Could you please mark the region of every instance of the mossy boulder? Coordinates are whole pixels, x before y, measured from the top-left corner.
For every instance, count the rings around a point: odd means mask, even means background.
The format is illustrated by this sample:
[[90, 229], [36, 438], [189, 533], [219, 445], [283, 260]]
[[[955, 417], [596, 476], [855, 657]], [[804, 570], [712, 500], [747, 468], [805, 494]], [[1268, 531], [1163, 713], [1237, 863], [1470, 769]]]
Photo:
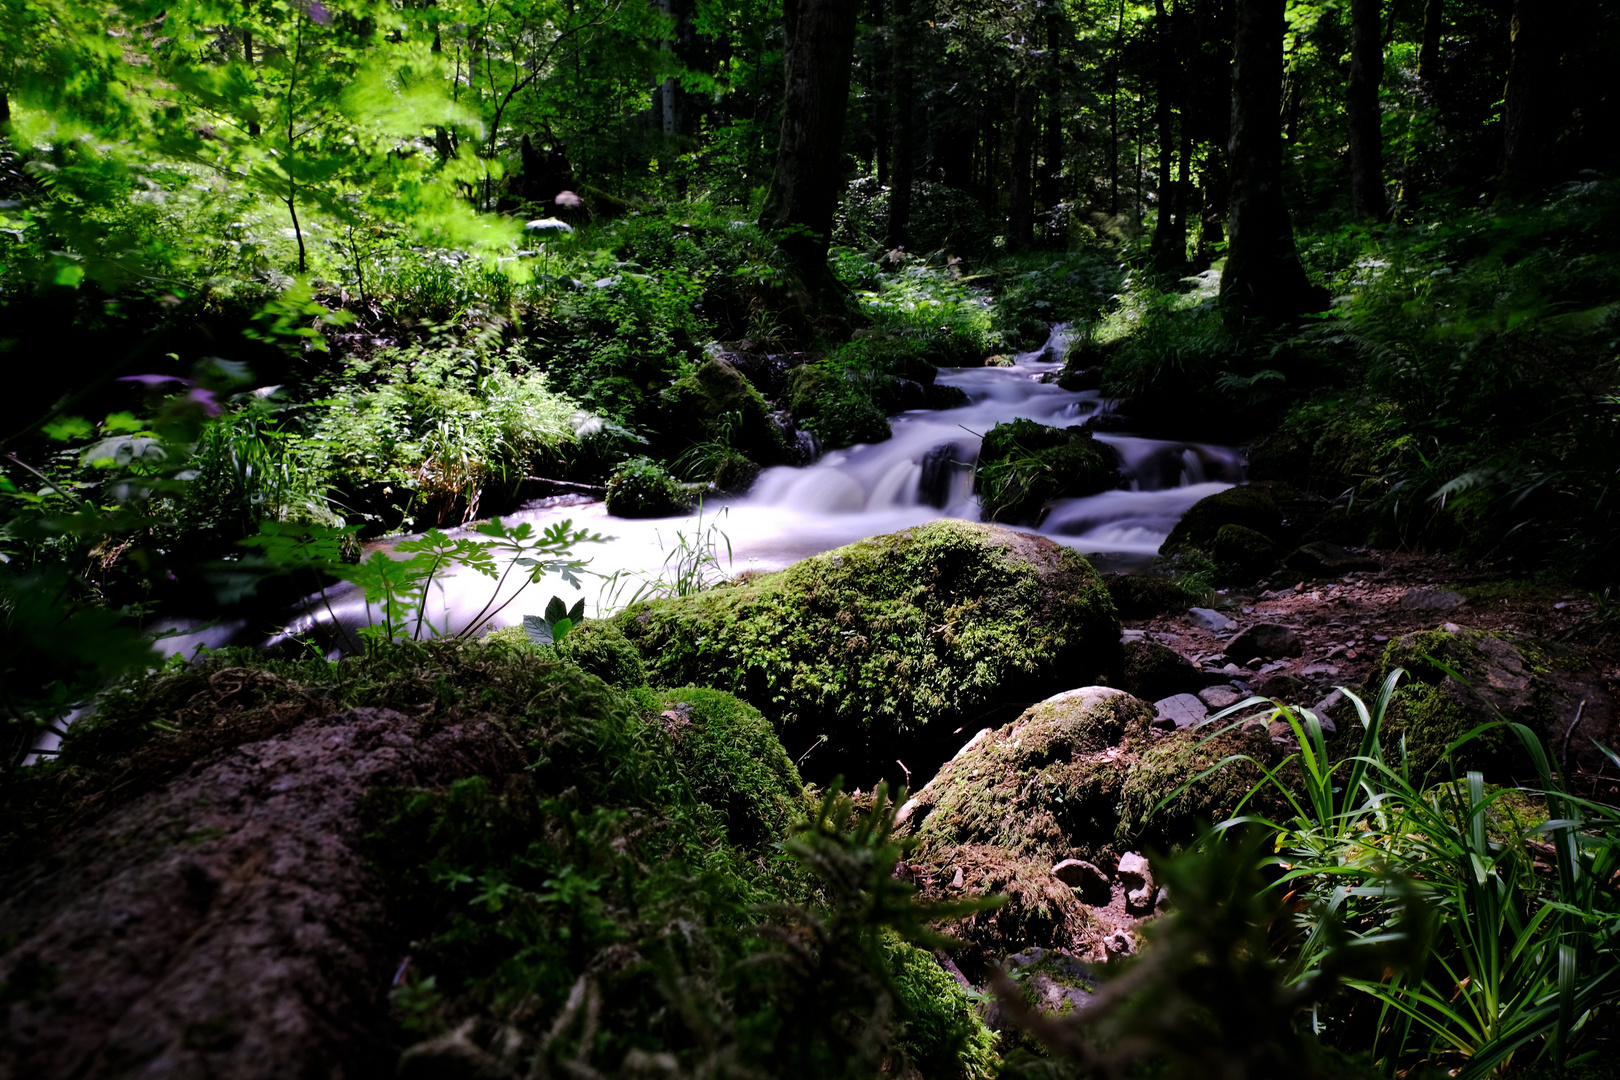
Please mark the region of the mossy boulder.
[[1060, 429], [1020, 418], [1008, 424], [998, 424], [986, 434], [980, 451], [975, 479], [981, 498], [982, 519], [1010, 524], [1038, 521], [1049, 500], [1096, 494], [1119, 484], [1119, 456], [1112, 446], [1097, 441], [1090, 432], [1078, 425]]
[[686, 490], [659, 464], [646, 457], [636, 457], [624, 462], [611, 476], [607, 485], [605, 502], [608, 512], [616, 517], [643, 518], [673, 516], [690, 512], [693, 502]]
[[[1394, 668], [1405, 668], [1409, 678], [1394, 693], [1381, 730], [1385, 754], [1395, 761], [1402, 739], [1414, 777], [1442, 770], [1445, 748], [1475, 728], [1501, 719], [1522, 723], [1543, 737], [1557, 724], [1559, 707], [1556, 690], [1547, 676], [1547, 658], [1532, 647], [1528, 653], [1502, 637], [1469, 628], [1454, 632], [1440, 629], [1404, 634], [1388, 644], [1368, 688], [1374, 691]], [[1505, 781], [1535, 779], [1520, 741], [1508, 730], [1496, 728], [1476, 737], [1457, 750], [1452, 761], [1458, 772], [1479, 768], [1491, 779]]]
[[627, 696], [640, 709], [645, 720], [663, 730], [674, 757], [698, 799], [722, 813], [731, 843], [752, 849], [787, 839], [789, 825], [805, 816], [803, 783], [771, 725], [758, 710], [726, 692], [696, 687], [668, 690], [636, 689]]
[[962, 871], [961, 888], [971, 895], [999, 891], [1010, 897], [1003, 908], [970, 918], [961, 933], [993, 957], [1029, 945], [1087, 951], [1093, 921], [1074, 890], [1051, 873], [1065, 859], [1083, 859], [1111, 872], [1123, 852], [1147, 844], [1163, 847], [1192, 840], [1199, 821], [1215, 822], [1227, 816], [1261, 775], [1257, 767], [1234, 761], [1195, 784], [1157, 811], [1158, 804], [1236, 751], [1270, 762], [1282, 756], [1262, 729], [1213, 735], [1214, 729], [1192, 729], [1171, 733], [1152, 730], [1153, 706], [1112, 687], [1093, 686], [1065, 692], [1033, 706], [1008, 726], [979, 732], [902, 810], [902, 829], [916, 842], [915, 854], [925, 882], [943, 884]]
[[1155, 574], [1112, 574], [1106, 580], [1106, 585], [1122, 618], [1147, 618], [1168, 612], [1184, 610], [1195, 603], [1197, 598], [1190, 594], [1176, 579]]
[[992, 1080], [999, 1072], [995, 1035], [986, 1025], [972, 999], [930, 953], [887, 932], [883, 938], [883, 949], [889, 974], [903, 1008], [897, 1043], [914, 1070], [911, 1075], [944, 1080]]
[[875, 443], [888, 439], [892, 432], [885, 412], [866, 389], [840, 369], [832, 368], [824, 360], [795, 367], [789, 374], [786, 401], [789, 411], [800, 425], [814, 433], [824, 449], [836, 449], [859, 443]]
[[614, 623], [601, 620], [585, 620], [554, 647], [557, 656], [574, 664], [612, 686], [625, 689], [646, 685], [646, 673], [638, 652]]
[[1275, 542], [1284, 534], [1284, 516], [1270, 484], [1253, 484], [1234, 487], [1203, 498], [1189, 508], [1161, 546], [1160, 552], [1167, 555], [1190, 548], [1211, 551], [1216, 535], [1223, 526], [1236, 525], [1259, 534]]
[[722, 358], [705, 360], [692, 374], [679, 380], [662, 392], [660, 402], [664, 419], [660, 429], [667, 431], [693, 433], [695, 427], [704, 437], [713, 438], [723, 435], [731, 447], [749, 459], [762, 464], [774, 464], [787, 460], [789, 448], [781, 427], [772, 418], [769, 403], [736, 367]]
[[1254, 577], [1275, 568], [1283, 550], [1262, 532], [1239, 524], [1225, 524], [1216, 530], [1209, 551], [1226, 575]]
[[1036, 700], [1077, 677], [1113, 670], [1118, 664], [1119, 621], [1101, 580], [1083, 557], [1046, 539], [986, 525], [945, 519], [899, 533], [875, 537], [801, 561], [783, 571], [695, 595], [633, 605], [614, 620], [638, 650], [654, 683], [710, 685], [736, 694], [766, 712], [792, 749], [826, 734], [832, 744], [819, 760], [888, 762], [902, 737], [926, 729], [948, 731], [1006, 700]]
[[1123, 689], [1150, 702], [1182, 693], [1195, 693], [1205, 685], [1204, 679], [1189, 660], [1173, 650], [1157, 642], [1143, 640], [1126, 643], [1123, 647]]

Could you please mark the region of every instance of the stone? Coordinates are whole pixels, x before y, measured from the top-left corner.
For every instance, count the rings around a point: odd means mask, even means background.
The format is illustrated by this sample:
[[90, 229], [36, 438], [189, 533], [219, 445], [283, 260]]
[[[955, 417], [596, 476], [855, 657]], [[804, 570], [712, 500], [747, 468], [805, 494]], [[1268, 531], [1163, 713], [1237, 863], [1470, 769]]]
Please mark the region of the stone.
[[1285, 520], [1272, 485], [1261, 483], [1230, 488], [1201, 499], [1186, 511], [1161, 546], [1159, 554], [1168, 555], [1191, 548], [1210, 550], [1217, 534], [1223, 526], [1237, 525], [1274, 540], [1286, 532]]
[[1277, 623], [1258, 623], [1247, 628], [1238, 634], [1227, 644], [1226, 655], [1229, 660], [1240, 663], [1259, 657], [1295, 657], [1303, 654], [1303, 644], [1297, 632], [1291, 628]]
[[1356, 571], [1378, 571], [1382, 566], [1376, 559], [1354, 553], [1338, 545], [1323, 541], [1317, 541], [1300, 547], [1286, 557], [1283, 564], [1289, 569], [1314, 576], [1337, 576]]
[[1210, 710], [1217, 712], [1230, 707], [1243, 700], [1245, 696], [1229, 686], [1212, 686], [1200, 691], [1198, 696]]
[[962, 868], [956, 867], [951, 883], [951, 888], [959, 889], [964, 886], [964, 874]]
[[1140, 914], [1151, 911], [1157, 898], [1157, 888], [1154, 882], [1148, 860], [1136, 852], [1127, 852], [1120, 859], [1117, 874], [1126, 888], [1126, 906], [1129, 913]]
[[1153, 702], [1156, 714], [1151, 726], [1164, 730], [1178, 730], [1203, 723], [1208, 718], [1208, 709], [1200, 698], [1192, 694], [1182, 693]]
[[1343, 707], [1348, 700], [1342, 690], [1335, 689], [1329, 694], [1317, 702], [1312, 708], [1319, 720], [1324, 733], [1331, 736], [1336, 733], [1336, 725], [1330, 713]]
[[1290, 742], [1294, 740], [1294, 730], [1287, 720], [1279, 718], [1268, 722], [1268, 733], [1273, 742]]
[[1259, 680], [1254, 691], [1260, 696], [1288, 703], [1294, 703], [1299, 700], [1305, 689], [1304, 681], [1295, 676], [1282, 672], [1275, 672]]
[[1237, 625], [1234, 621], [1217, 611], [1207, 608], [1195, 607], [1188, 610], [1193, 623], [1201, 627], [1219, 633], [1233, 630]]
[[1123, 645], [1123, 687], [1127, 692], [1146, 700], [1155, 700], [1177, 694], [1196, 692], [1204, 683], [1204, 678], [1191, 662], [1173, 650], [1156, 642], [1141, 640]]
[[1455, 592], [1425, 588], [1416, 588], [1407, 591], [1401, 597], [1399, 603], [1402, 610], [1428, 612], [1448, 612], [1456, 610], [1466, 604], [1466, 598]]
[[1229, 574], [1256, 576], [1274, 568], [1280, 553], [1276, 545], [1265, 534], [1242, 525], [1228, 524], [1220, 527], [1214, 536], [1211, 552], [1217, 563]]
[[1325, 663], [1306, 664], [1297, 671], [1300, 676], [1309, 679], [1313, 679], [1325, 677], [1335, 677], [1341, 672], [1337, 665]]
[[1111, 894], [1110, 880], [1107, 875], [1093, 863], [1071, 858], [1057, 863], [1052, 869], [1053, 875], [1071, 887], [1085, 901], [1092, 904], [1108, 904]]

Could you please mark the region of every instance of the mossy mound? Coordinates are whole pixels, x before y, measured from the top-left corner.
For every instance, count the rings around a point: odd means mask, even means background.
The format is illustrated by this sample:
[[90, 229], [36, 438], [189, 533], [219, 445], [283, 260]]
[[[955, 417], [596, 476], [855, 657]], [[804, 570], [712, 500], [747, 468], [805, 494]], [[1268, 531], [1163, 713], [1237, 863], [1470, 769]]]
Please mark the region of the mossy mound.
[[659, 464], [646, 457], [637, 457], [624, 461], [608, 480], [605, 503], [608, 512], [616, 517], [643, 518], [673, 516], [689, 512], [693, 504], [685, 489]]
[[986, 434], [980, 451], [975, 480], [981, 496], [981, 515], [984, 520], [1006, 523], [1037, 522], [1046, 503], [1054, 499], [1096, 494], [1119, 484], [1119, 457], [1111, 446], [1097, 441], [1090, 432], [1079, 426], [1060, 429], [1020, 418], [1009, 424], [998, 424]]
[[1189, 660], [1168, 647], [1153, 641], [1134, 641], [1123, 645], [1123, 689], [1150, 702], [1177, 694], [1194, 693], [1203, 688], [1205, 681]]
[[1172, 611], [1182, 611], [1195, 603], [1196, 599], [1176, 579], [1152, 574], [1115, 574], [1106, 578], [1106, 585], [1118, 611], [1122, 618], [1146, 618]]
[[1274, 569], [1283, 551], [1265, 534], [1243, 525], [1225, 524], [1216, 531], [1209, 551], [1226, 576], [1253, 577]]
[[[1405, 668], [1409, 676], [1393, 696], [1381, 729], [1384, 751], [1391, 761], [1398, 760], [1402, 739], [1413, 776], [1422, 776], [1442, 765], [1446, 747], [1478, 726], [1503, 719], [1523, 723], [1543, 737], [1558, 722], [1552, 687], [1537, 673], [1538, 659], [1498, 636], [1467, 629], [1454, 633], [1439, 629], [1405, 634], [1388, 643], [1368, 688], [1374, 691], [1395, 667]], [[1452, 757], [1456, 770], [1481, 769], [1491, 780], [1534, 780], [1521, 743], [1511, 732], [1498, 727], [1469, 740]]]
[[1052, 868], [1064, 859], [1083, 859], [1111, 871], [1124, 851], [1148, 845], [1162, 848], [1192, 840], [1199, 822], [1216, 822], [1229, 815], [1260, 775], [1257, 767], [1234, 761], [1156, 810], [1157, 806], [1206, 769], [1239, 750], [1269, 763], [1282, 756], [1263, 730], [1215, 735], [1213, 727], [1168, 733], [1152, 730], [1153, 706], [1114, 688], [1096, 686], [1064, 692], [1031, 708], [1011, 724], [977, 734], [902, 810], [904, 828], [916, 843], [915, 857], [930, 895], [950, 896], [945, 887], [962, 871], [960, 887], [972, 896], [998, 890], [1009, 897], [1004, 907], [966, 919], [959, 933], [991, 958], [1029, 945], [1089, 951], [1094, 920], [1073, 889], [1052, 875]]
[[1161, 554], [1169, 555], [1190, 548], [1212, 551], [1218, 531], [1223, 527], [1231, 525], [1240, 526], [1275, 542], [1283, 538], [1284, 516], [1272, 487], [1265, 483], [1230, 488], [1199, 500], [1184, 515], [1160, 547]]
[[767, 465], [786, 461], [790, 451], [781, 427], [773, 421], [767, 401], [739, 370], [723, 359], [711, 359], [661, 393], [660, 402], [664, 420], [661, 426], [664, 431], [694, 434], [694, 424], [704, 437], [712, 438], [724, 434], [730, 446], [748, 460]]
[[990, 1080], [1000, 1071], [995, 1036], [983, 1023], [973, 1000], [930, 953], [888, 934], [883, 941], [887, 968], [904, 1011], [898, 1032], [900, 1045], [920, 1075], [929, 1078], [954, 1078], [958, 1080]]
[[636, 689], [627, 695], [649, 723], [663, 728], [674, 756], [697, 798], [725, 815], [728, 837], [739, 846], [754, 848], [786, 839], [791, 823], [805, 816], [802, 781], [767, 719], [755, 708], [724, 692], [694, 686], [670, 690]]
[[886, 536], [876, 537], [801, 561], [785, 570], [693, 596], [636, 604], [614, 620], [638, 650], [654, 683], [710, 685], [736, 694], [767, 713], [793, 747], [827, 734], [832, 744], [817, 759], [841, 758], [847, 768], [864, 761], [887, 761], [899, 736], [925, 728], [949, 730], [1005, 700], [1036, 700], [1081, 676], [1111, 670], [1118, 662], [1118, 620], [1102, 582], [1082, 556], [1042, 538], [980, 524], [944, 520]]
[[794, 418], [804, 427], [813, 432], [824, 449], [836, 449], [859, 443], [880, 442], [890, 437], [891, 431], [885, 412], [856, 380], [822, 362], [795, 367], [788, 377], [787, 406]]

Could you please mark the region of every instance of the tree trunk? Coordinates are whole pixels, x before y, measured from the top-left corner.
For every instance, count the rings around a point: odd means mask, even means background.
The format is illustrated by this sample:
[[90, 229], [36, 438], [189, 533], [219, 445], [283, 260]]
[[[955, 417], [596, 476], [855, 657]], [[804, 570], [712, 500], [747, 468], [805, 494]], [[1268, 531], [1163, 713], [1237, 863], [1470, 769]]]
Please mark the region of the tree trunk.
[[1046, 114], [1042, 131], [1042, 164], [1039, 188], [1039, 199], [1049, 212], [1062, 201], [1063, 128], [1062, 119], [1061, 20], [1054, 14], [1049, 14], [1047, 44], [1049, 60], [1045, 90]]
[[1121, 72], [1121, 53], [1123, 41], [1123, 26], [1125, 10], [1124, 0], [1121, 0], [1113, 52], [1110, 106], [1110, 214], [1117, 218], [1120, 213], [1119, 178], [1119, 142], [1118, 103]]
[[[893, 65], [880, 47], [875, 51], [871, 91], [873, 98], [874, 170], [879, 187], [886, 186], [890, 183], [891, 150], [893, 141], [890, 135], [892, 122], [892, 77]], [[884, 22], [884, 0], [872, 0], [869, 15], [874, 26], [882, 26]], [[889, 29], [892, 34], [896, 31], [891, 22]]]
[[761, 228], [777, 234], [778, 243], [814, 296], [837, 291], [826, 261], [834, 215], [844, 183], [841, 150], [858, 12], [857, 0], [786, 0], [783, 13], [786, 28], [784, 108], [774, 172], [760, 221]]
[[1173, 106], [1176, 85], [1179, 80], [1179, 69], [1164, 0], [1155, 0], [1155, 30], [1158, 36], [1158, 55], [1155, 111], [1158, 145], [1157, 178], [1158, 216], [1150, 248], [1155, 266], [1167, 269], [1181, 257], [1171, 252], [1175, 210], [1173, 160], [1175, 136]]
[[1034, 88], [1026, 84], [1018, 87], [1014, 96], [1012, 132], [1008, 226], [1006, 250], [1014, 253], [1027, 249], [1030, 244], [1033, 222], [1033, 166], [1034, 146], [1033, 115], [1037, 95]]
[[1546, 0], [1514, 0], [1512, 19], [1512, 50], [1504, 113], [1504, 153], [1499, 192], [1511, 197], [1542, 188], [1551, 172], [1552, 136], [1562, 119], [1553, 111], [1557, 98], [1555, 82], [1558, 55], [1552, 24], [1555, 14]]
[[1440, 73], [1440, 54], [1444, 22], [1444, 0], [1426, 0], [1423, 13], [1422, 34], [1419, 53], [1418, 77], [1432, 102]]
[[1326, 306], [1327, 292], [1310, 284], [1298, 259], [1291, 223], [1283, 198], [1279, 121], [1281, 101], [1285, 0], [1238, 0], [1232, 73], [1231, 133], [1228, 154], [1230, 182], [1227, 262], [1221, 279], [1221, 304], [1236, 316], [1278, 320]]
[[914, 55], [916, 31], [912, 0], [895, 0], [894, 53], [891, 69], [894, 100], [892, 124], [893, 167], [889, 201], [889, 217], [885, 242], [890, 249], [902, 247], [909, 242], [909, 224], [915, 168], [915, 140], [913, 132], [915, 61]]
[[1381, 119], [1378, 96], [1384, 66], [1381, 36], [1379, 0], [1351, 0], [1351, 59], [1347, 91], [1352, 207], [1354, 215], [1363, 220], [1381, 220], [1389, 213], [1382, 166]]

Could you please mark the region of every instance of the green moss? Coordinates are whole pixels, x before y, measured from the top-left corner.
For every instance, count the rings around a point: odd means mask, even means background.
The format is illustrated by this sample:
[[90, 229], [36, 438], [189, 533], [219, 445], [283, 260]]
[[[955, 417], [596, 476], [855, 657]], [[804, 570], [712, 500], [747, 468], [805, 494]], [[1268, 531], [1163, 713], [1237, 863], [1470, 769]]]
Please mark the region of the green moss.
[[1161, 553], [1168, 555], [1189, 548], [1212, 550], [1216, 535], [1224, 525], [1238, 525], [1274, 540], [1280, 538], [1283, 528], [1283, 515], [1270, 485], [1256, 484], [1231, 488], [1200, 500], [1188, 510], [1161, 546]]
[[984, 520], [1014, 523], [1039, 520], [1044, 504], [1053, 499], [1094, 494], [1117, 485], [1119, 460], [1112, 446], [1096, 441], [1090, 432], [1079, 426], [1060, 429], [1020, 418], [1009, 424], [998, 424], [984, 437], [976, 470], [976, 482], [981, 494], [981, 514]]
[[825, 449], [835, 449], [855, 444], [880, 442], [888, 438], [892, 432], [884, 411], [860, 382], [822, 361], [796, 367], [790, 375], [786, 398], [789, 410], [801, 425], [814, 433]]
[[1136, 696], [1152, 701], [1180, 693], [1194, 693], [1204, 686], [1204, 680], [1187, 659], [1164, 645], [1149, 641], [1135, 641], [1123, 646], [1123, 688]]
[[624, 462], [611, 476], [607, 485], [606, 506], [609, 513], [618, 517], [637, 518], [672, 516], [689, 512], [692, 504], [684, 489], [662, 466], [646, 457], [637, 457]]
[[725, 692], [695, 687], [670, 690], [636, 689], [629, 694], [647, 722], [662, 729], [697, 798], [722, 813], [731, 842], [753, 850], [786, 838], [789, 824], [802, 816], [803, 784], [770, 724], [758, 710]]
[[[1200, 823], [1214, 824], [1230, 816], [1240, 801], [1261, 779], [1260, 767], [1249, 761], [1233, 761], [1193, 784], [1195, 777], [1235, 754], [1245, 754], [1267, 763], [1278, 755], [1265, 730], [1231, 731], [1213, 737], [1209, 731], [1191, 729], [1172, 734], [1142, 753], [1130, 769], [1121, 789], [1117, 842], [1122, 846], [1167, 846], [1192, 840]], [[1186, 789], [1160, 809], [1159, 804], [1186, 785]], [[1263, 799], [1256, 808], [1270, 805]]]
[[895, 735], [934, 724], [957, 724], [1002, 700], [1037, 698], [1117, 663], [1118, 621], [1098, 576], [1078, 554], [1040, 538], [960, 521], [944, 520], [894, 534], [864, 540], [732, 587], [636, 605], [614, 619], [640, 652], [651, 679], [658, 683], [710, 685], [737, 694], [771, 716], [790, 744], [828, 734], [835, 753], [854, 763], [864, 754], [883, 752]]
[[1281, 549], [1263, 533], [1243, 525], [1225, 524], [1216, 531], [1211, 546], [1211, 554], [1224, 572], [1230, 576], [1247, 576], [1251, 578], [1274, 568], [1282, 554]]
[[905, 1055], [925, 1078], [945, 1080], [989, 1080], [996, 1075], [999, 1059], [995, 1051], [996, 1039], [961, 986], [947, 973], [930, 953], [888, 934], [883, 941], [889, 976], [893, 981], [902, 1010], [898, 1042]]
[[614, 687], [628, 688], [646, 685], [647, 678], [639, 653], [615, 624], [601, 620], [587, 620], [571, 631], [555, 649], [557, 656], [576, 665]]
[[1175, 579], [1154, 574], [1124, 574], [1110, 576], [1106, 581], [1107, 588], [1121, 616], [1125, 618], [1147, 618], [1167, 612], [1184, 610], [1196, 602], [1196, 597], [1191, 594]]
[[781, 429], [771, 418], [769, 405], [757, 389], [734, 367], [723, 360], [711, 359], [698, 367], [694, 373], [677, 381], [660, 395], [663, 431], [694, 434], [694, 424], [703, 436], [714, 437], [720, 434], [722, 426], [732, 447], [750, 460], [772, 465], [786, 459], [788, 447]]

